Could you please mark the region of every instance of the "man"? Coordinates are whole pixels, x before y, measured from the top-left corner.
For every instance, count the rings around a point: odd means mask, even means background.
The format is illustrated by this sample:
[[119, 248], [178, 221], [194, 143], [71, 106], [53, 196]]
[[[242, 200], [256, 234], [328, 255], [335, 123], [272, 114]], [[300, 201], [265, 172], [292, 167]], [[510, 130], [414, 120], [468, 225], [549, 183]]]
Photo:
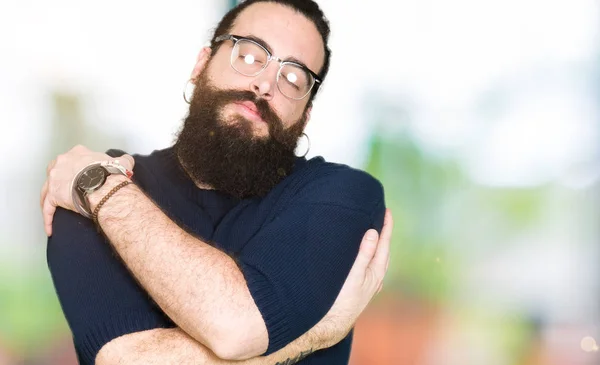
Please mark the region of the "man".
[[350, 327], [380, 286], [387, 266], [392, 220], [387, 213], [379, 244], [377, 233], [384, 223], [385, 206], [381, 184], [366, 173], [316, 158], [310, 160], [294, 157], [295, 146], [310, 116], [312, 101], [329, 68], [328, 24], [316, 2], [304, 0], [248, 0], [226, 14], [215, 31], [210, 47], [202, 49], [192, 73], [195, 89], [187, 118], [174, 146], [147, 156], [130, 156], [116, 150], [103, 155], [78, 146], [49, 164], [47, 181], [42, 189], [41, 203], [48, 236], [48, 263], [81, 363], [187, 363], [228, 364], [240, 359], [249, 364], [295, 363], [302, 360], [302, 364], [345, 364], [348, 360], [351, 341]]

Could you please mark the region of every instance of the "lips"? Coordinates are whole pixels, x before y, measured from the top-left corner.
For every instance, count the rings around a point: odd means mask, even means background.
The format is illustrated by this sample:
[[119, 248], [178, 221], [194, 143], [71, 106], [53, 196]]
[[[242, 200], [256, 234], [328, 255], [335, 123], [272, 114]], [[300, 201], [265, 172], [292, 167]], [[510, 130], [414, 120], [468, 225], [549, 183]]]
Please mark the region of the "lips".
[[256, 121], [265, 122], [262, 118], [256, 106], [253, 102], [247, 101], [243, 101], [245, 102], [236, 102], [235, 104], [239, 106], [247, 117]]
[[247, 108], [251, 111], [257, 114], [259, 114], [256, 106], [253, 102], [247, 101], [242, 102], [236, 103]]

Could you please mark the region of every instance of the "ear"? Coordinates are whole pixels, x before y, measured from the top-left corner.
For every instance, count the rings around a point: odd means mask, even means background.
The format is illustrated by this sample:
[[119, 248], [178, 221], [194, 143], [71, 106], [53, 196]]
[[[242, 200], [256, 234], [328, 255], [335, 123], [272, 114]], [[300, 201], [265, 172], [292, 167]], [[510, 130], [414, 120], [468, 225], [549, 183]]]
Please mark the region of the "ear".
[[203, 47], [198, 54], [196, 63], [190, 76], [190, 80], [191, 79], [195, 81], [206, 66], [207, 63], [210, 58], [211, 54], [211, 48], [209, 47]]

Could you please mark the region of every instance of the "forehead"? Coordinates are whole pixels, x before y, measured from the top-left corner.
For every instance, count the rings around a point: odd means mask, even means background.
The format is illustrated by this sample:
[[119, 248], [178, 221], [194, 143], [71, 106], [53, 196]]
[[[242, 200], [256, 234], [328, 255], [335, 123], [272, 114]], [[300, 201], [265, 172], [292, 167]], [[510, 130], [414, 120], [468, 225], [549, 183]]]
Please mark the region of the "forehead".
[[240, 13], [234, 23], [230, 33], [242, 36], [255, 36], [267, 42], [276, 56], [281, 58], [294, 57], [306, 64], [310, 69], [317, 73], [321, 70], [324, 62], [324, 47], [322, 39], [314, 23], [303, 15], [288, 7], [278, 4], [266, 2], [260, 2], [250, 6]]

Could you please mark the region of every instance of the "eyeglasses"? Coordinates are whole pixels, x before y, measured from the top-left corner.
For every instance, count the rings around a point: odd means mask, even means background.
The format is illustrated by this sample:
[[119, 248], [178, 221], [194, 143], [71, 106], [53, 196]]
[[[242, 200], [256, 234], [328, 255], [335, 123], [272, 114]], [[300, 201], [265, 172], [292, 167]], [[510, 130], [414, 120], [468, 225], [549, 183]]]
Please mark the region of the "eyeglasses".
[[280, 66], [277, 75], [277, 87], [283, 95], [291, 99], [300, 100], [306, 97], [311, 91], [316, 83], [321, 84], [322, 81], [319, 76], [305, 66], [297, 62], [291, 61], [286, 61], [272, 55], [271, 52], [259, 43], [251, 39], [234, 35], [227, 34], [216, 37], [215, 42], [230, 40], [234, 41], [230, 61], [231, 67], [242, 75], [253, 77], [261, 73], [268, 65], [270, 61], [275, 60], [279, 62]]

